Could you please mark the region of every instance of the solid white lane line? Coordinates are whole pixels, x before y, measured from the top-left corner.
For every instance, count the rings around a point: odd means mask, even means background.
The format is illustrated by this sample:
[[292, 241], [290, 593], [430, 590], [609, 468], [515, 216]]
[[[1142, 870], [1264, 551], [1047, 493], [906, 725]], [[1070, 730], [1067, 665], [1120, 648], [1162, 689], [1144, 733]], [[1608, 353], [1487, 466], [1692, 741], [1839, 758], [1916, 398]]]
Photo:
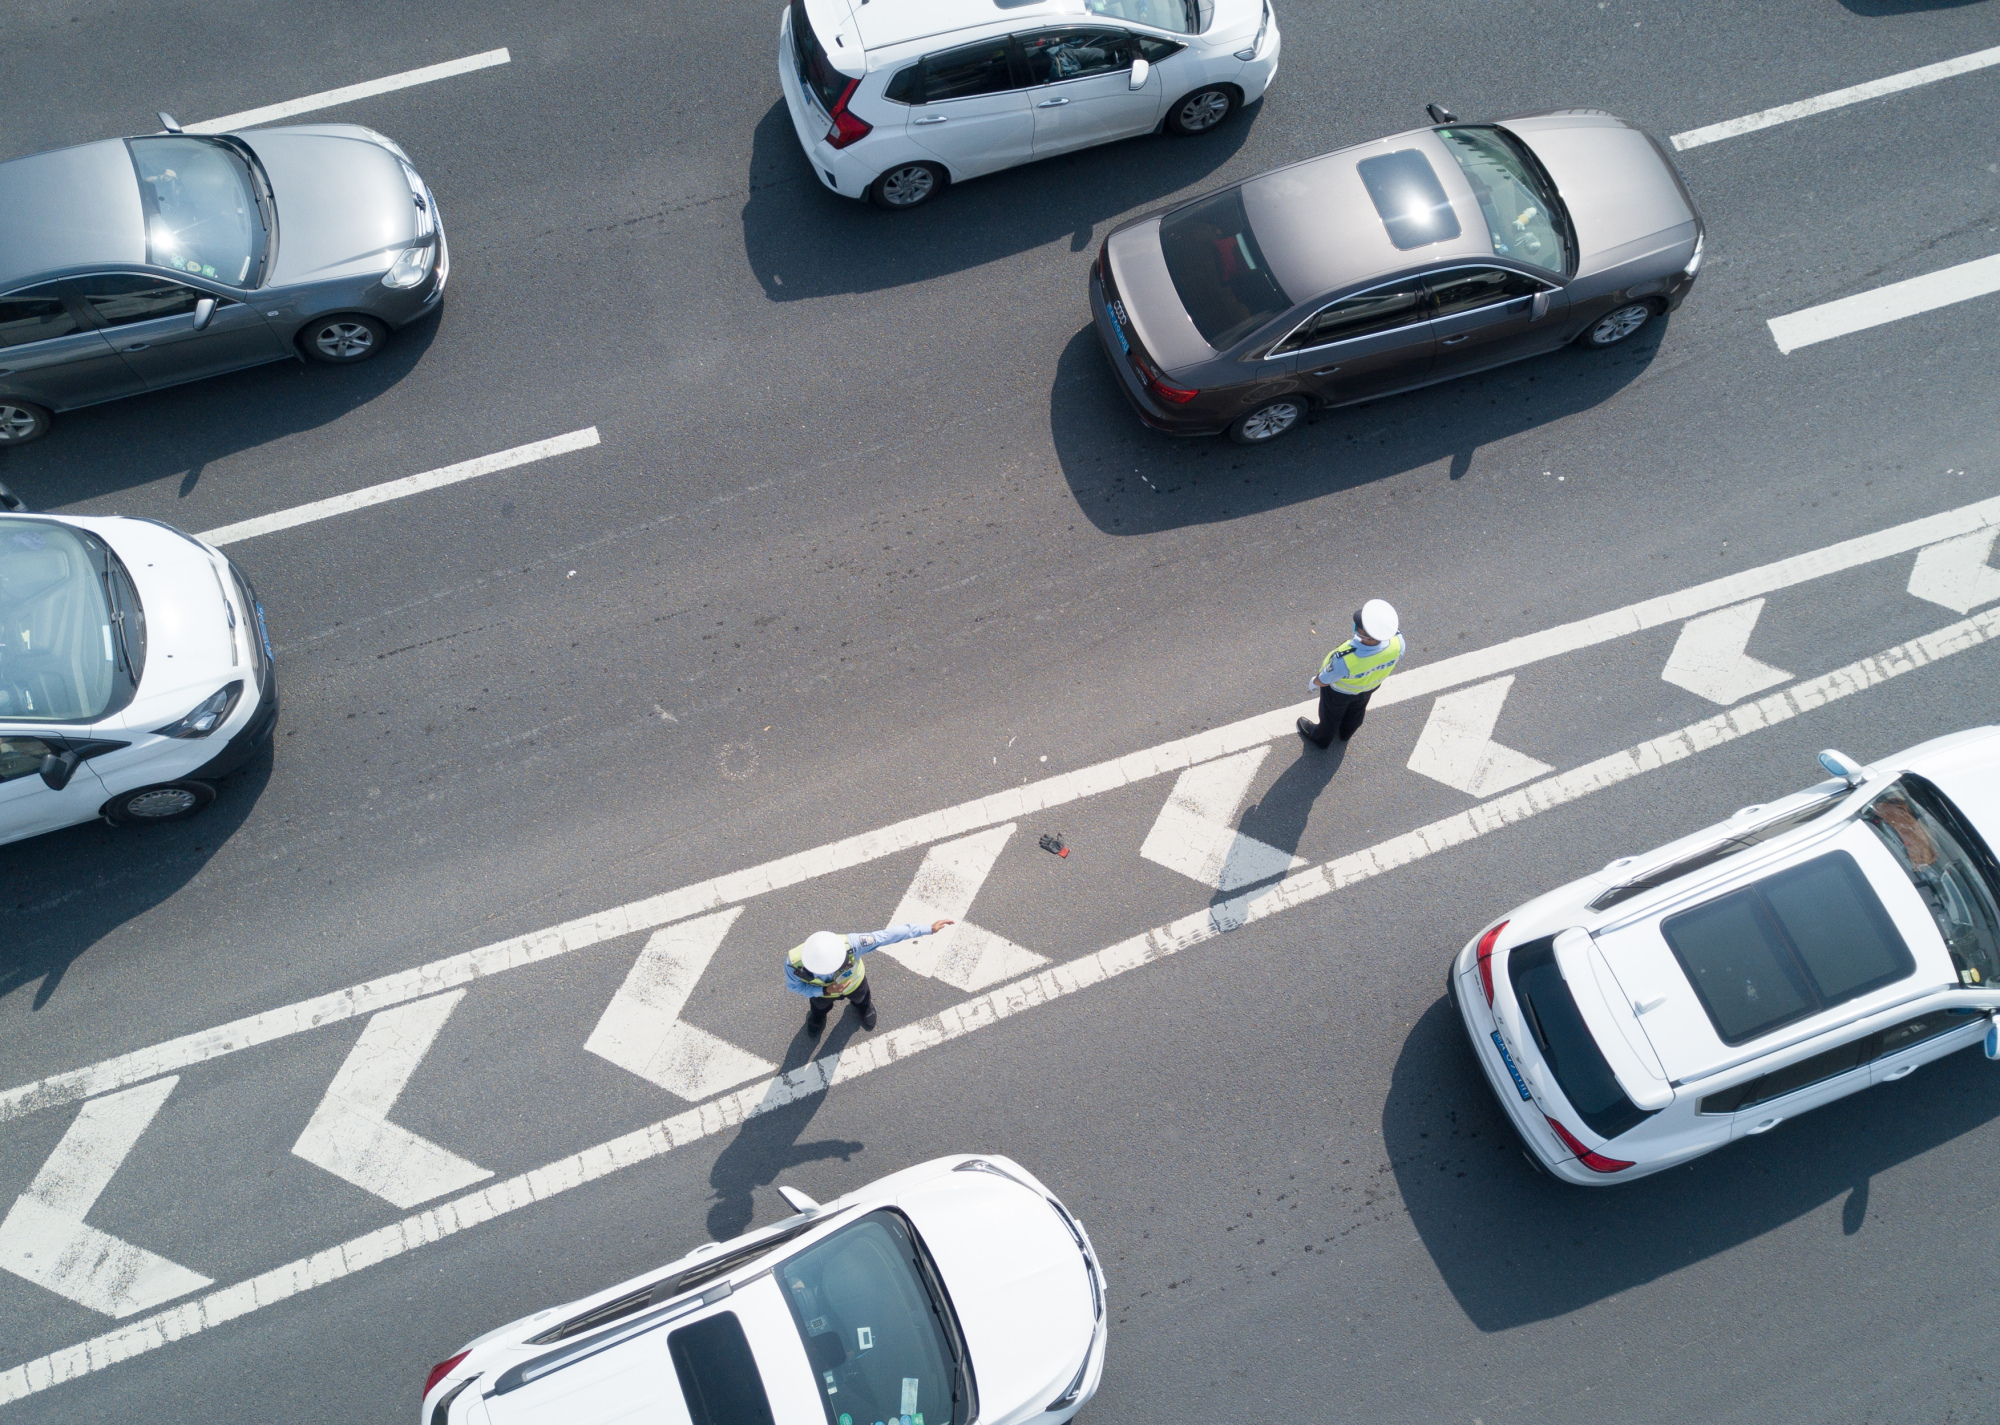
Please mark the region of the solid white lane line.
[[263, 124], [434, 81], [509, 63], [511, 56], [505, 47], [275, 104], [182, 126], [185, 133], [216, 134]]
[[1016, 827], [1009, 824], [930, 848], [889, 923], [917, 922], [928, 925], [942, 918], [957, 922], [938, 933], [885, 947], [880, 951], [913, 972], [972, 992], [1015, 978], [1048, 964], [1047, 958], [965, 920], [973, 903]]
[[1491, 737], [1515, 677], [1511, 674], [1441, 697], [1436, 700], [1407, 764], [1409, 769], [1476, 797], [1485, 797], [1553, 771], [1551, 766], [1494, 741]]
[[1761, 598], [1690, 620], [1684, 627], [1662, 672], [1661, 679], [1726, 707], [1750, 694], [1788, 681], [1795, 675], [1749, 656], [1745, 649], [1766, 602]]
[[1684, 150], [1836, 109], [2000, 64], [2000, 47], [1996, 47], [1907, 71], [1671, 136], [1675, 149]]
[[1801, 348], [2000, 291], [2000, 254], [1972, 261], [1768, 320], [1768, 325], [1781, 353], [1789, 354]]
[[[695, 915], [876, 860], [1262, 745], [1292, 733], [1295, 717], [1316, 711], [1316, 702], [1308, 701], [764, 863], [193, 1033], [0, 1092], [0, 1123], [262, 1044]], [[1957, 537], [2000, 527], [1999, 496], [1548, 630], [1400, 672], [1377, 691], [1370, 707], [1379, 708], [1471, 681], [1490, 678], [1564, 654]]]
[[770, 1112], [1208, 941], [1270, 916], [1761, 730], [2000, 637], [1999, 608], [1515, 792], [1378, 845], [1296, 874], [1257, 892], [1214, 905], [1093, 953], [1045, 969], [902, 1028], [848, 1044], [841, 1052], [756, 1084], [188, 1302], [0, 1372], [0, 1403], [15, 1401], [203, 1331], [650, 1160]]
[[226, 545], [394, 500], [599, 444], [598, 431], [594, 426], [557, 437], [539, 441], [248, 520], [202, 532], [198, 537], [214, 546]]

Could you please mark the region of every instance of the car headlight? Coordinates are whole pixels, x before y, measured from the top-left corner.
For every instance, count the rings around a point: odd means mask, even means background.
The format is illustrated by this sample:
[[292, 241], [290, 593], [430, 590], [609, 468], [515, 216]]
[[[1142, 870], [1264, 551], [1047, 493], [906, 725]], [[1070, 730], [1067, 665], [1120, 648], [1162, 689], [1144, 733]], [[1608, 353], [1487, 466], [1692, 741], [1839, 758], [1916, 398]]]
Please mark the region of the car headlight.
[[407, 289], [417, 286], [427, 277], [436, 258], [436, 245], [431, 241], [406, 248], [382, 279], [383, 285], [395, 289]]
[[1705, 234], [1698, 236], [1693, 252], [1682, 271], [1683, 276], [1691, 278], [1697, 274], [1703, 259], [1704, 252]]
[[1265, 0], [1262, 10], [1260, 22], [1251, 46], [1235, 52], [1233, 57], [1245, 62], [1253, 60], [1260, 51], [1270, 22], [1270, 7], [1269, 0]]
[[244, 689], [244, 683], [239, 680], [230, 683], [205, 699], [185, 716], [167, 725], [153, 730], [158, 735], [182, 739], [204, 738], [227, 721]]

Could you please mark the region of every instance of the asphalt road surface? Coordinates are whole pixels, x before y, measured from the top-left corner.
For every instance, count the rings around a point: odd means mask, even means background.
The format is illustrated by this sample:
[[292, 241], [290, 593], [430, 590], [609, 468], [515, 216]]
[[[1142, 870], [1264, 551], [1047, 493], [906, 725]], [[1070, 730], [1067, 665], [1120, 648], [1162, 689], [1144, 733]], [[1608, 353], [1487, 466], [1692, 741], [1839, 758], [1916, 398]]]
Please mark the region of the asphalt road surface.
[[[590, 427], [597, 445], [232, 545], [265, 599], [286, 703], [274, 749], [192, 822], [138, 832], [87, 826], [6, 848], [0, 905], [0, 1085], [0, 1147], [0, 1203], [14, 1203], [88, 1112], [131, 1122], [83, 1205], [90, 1226], [213, 1284], [104, 1310], [35, 1283], [0, 1239], [0, 1421], [407, 1421], [428, 1366], [480, 1332], [784, 1213], [780, 1181], [823, 1198], [930, 1155], [998, 1150], [1028, 1163], [1088, 1221], [1112, 1279], [1110, 1364], [1085, 1420], [1968, 1422], [2000, 1419], [1993, 1281], [2000, 1072], [1968, 1053], [1642, 1184], [1590, 1193], [1535, 1177], [1515, 1152], [1442, 997], [1445, 957], [1528, 895], [1812, 781], [1821, 746], [1868, 758], [1996, 717], [2000, 642], [1980, 640], [1771, 726], [1688, 742], [1690, 755], [1340, 887], [1253, 908], [1147, 849], [1187, 768], [1229, 753], [1206, 818], [1319, 867], [1492, 802], [1491, 786], [1410, 769], [1437, 696], [1511, 675], [1490, 738], [1553, 778], [1727, 712], [1662, 675], [1686, 618], [1417, 685], [1428, 666], [1993, 498], [2000, 371], [1992, 295], [1781, 354], [1767, 320], [2000, 252], [1999, 68], [1989, 67], [1686, 150], [1677, 158], [1709, 225], [1705, 270], [1683, 311], [1614, 353], [1568, 352], [1318, 419], [1267, 451], [1153, 436], [1118, 395], [1087, 318], [1086, 268], [1111, 224], [1182, 194], [1417, 123], [1433, 98], [1472, 118], [1602, 106], [1670, 135], [1981, 50], [2000, 40], [1994, 3], [1798, 0], [1747, 9], [1572, 0], [1463, 5], [1279, 0], [1286, 55], [1269, 97], [1203, 140], [1140, 139], [983, 179], [895, 217], [826, 194], [797, 150], [775, 77], [777, 5], [146, 6], [26, 0], [0, 61], [5, 156], [238, 112], [504, 46], [509, 62], [315, 112], [395, 136], [437, 192], [454, 259], [442, 315], [354, 370], [278, 365], [63, 417], [48, 440], [0, 458], [0, 477], [38, 509], [148, 515], [202, 531]], [[1743, 655], [1804, 683], [1968, 618], [1909, 587], [1937, 528], [1895, 551], [1770, 584]], [[877, 927], [944, 868], [986, 951], [957, 981], [874, 960], [881, 1029], [804, 1045], [778, 959], [810, 929]], [[1364, 596], [1398, 604], [1413, 652], [1344, 758], [1299, 747], [1285, 710]], [[357, 1185], [311, 1159], [336, 1076], [395, 1099], [391, 1123], [437, 1147], [424, 1179]], [[636, 971], [673, 956], [699, 972], [671, 1031], [705, 1050], [648, 1077], [593, 1035]]]

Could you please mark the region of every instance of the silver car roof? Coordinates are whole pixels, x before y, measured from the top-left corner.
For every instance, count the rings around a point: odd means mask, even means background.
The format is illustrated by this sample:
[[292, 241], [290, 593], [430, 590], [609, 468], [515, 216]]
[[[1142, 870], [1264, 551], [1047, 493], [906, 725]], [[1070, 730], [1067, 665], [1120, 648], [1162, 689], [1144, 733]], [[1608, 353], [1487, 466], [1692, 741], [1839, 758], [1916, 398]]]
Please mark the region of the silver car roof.
[[10, 290], [44, 273], [98, 264], [139, 264], [145, 262], [144, 223], [136, 174], [124, 141], [113, 139], [0, 162], [0, 291]]

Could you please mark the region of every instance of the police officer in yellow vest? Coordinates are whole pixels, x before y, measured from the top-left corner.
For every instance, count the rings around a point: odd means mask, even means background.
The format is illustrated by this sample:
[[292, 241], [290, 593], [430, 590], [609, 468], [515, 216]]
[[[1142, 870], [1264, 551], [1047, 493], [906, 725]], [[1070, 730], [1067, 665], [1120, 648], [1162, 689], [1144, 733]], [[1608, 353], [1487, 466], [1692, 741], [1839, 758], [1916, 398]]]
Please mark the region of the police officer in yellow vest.
[[1372, 693], [1394, 670], [1406, 650], [1395, 608], [1383, 599], [1370, 599], [1354, 614], [1354, 637], [1329, 653], [1309, 685], [1319, 693], [1318, 722], [1302, 717], [1297, 720], [1298, 731], [1308, 741], [1321, 748], [1328, 747], [1335, 736], [1345, 743], [1362, 724], [1366, 705]]
[[927, 928], [920, 923], [895, 924], [876, 932], [844, 934], [819, 930], [789, 952], [785, 968], [786, 988], [811, 999], [805, 1031], [816, 1036], [823, 1031], [830, 1008], [838, 999], [848, 999], [859, 1014], [864, 1030], [874, 1030], [878, 1021], [861, 956], [883, 946], [940, 932], [954, 921], [940, 918]]

